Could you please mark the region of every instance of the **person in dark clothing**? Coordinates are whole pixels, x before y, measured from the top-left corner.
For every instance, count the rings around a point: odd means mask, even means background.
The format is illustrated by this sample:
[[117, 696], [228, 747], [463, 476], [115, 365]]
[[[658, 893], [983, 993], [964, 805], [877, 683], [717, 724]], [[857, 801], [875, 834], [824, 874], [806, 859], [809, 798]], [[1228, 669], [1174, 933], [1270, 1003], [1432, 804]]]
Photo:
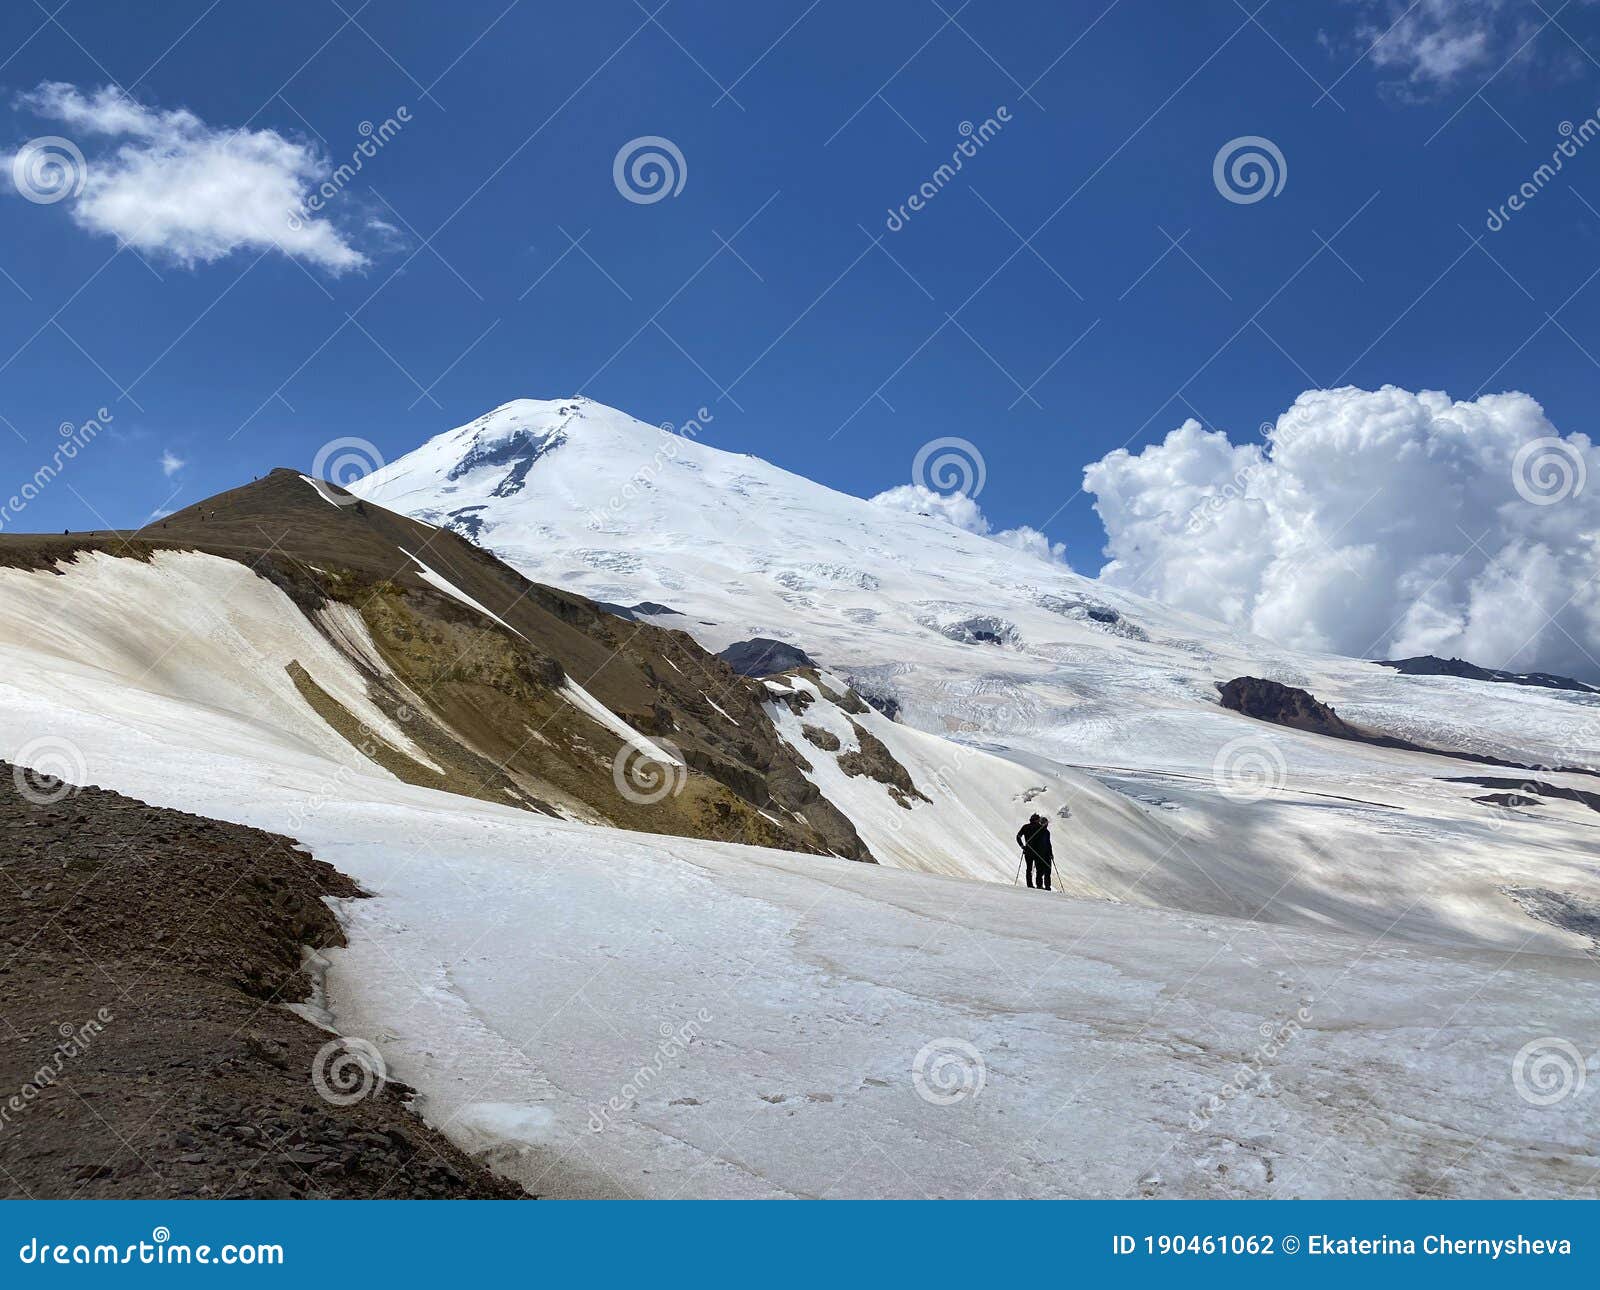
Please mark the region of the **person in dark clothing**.
[[1016, 841], [1022, 852], [1022, 856], [1026, 869], [1027, 885], [1031, 890], [1034, 886], [1034, 856], [1032, 846], [1033, 837], [1038, 827], [1039, 817], [1036, 813], [1030, 815], [1029, 819], [1019, 830], [1016, 836]]
[[1053, 857], [1048, 821], [1038, 814], [1033, 814], [1025, 825], [1019, 830], [1016, 839], [1023, 852], [1026, 867], [1028, 887], [1050, 890], [1051, 865]]
[[1052, 890], [1053, 849], [1048, 819], [1040, 815], [1038, 830], [1033, 839], [1035, 882], [1037, 888], [1047, 891]]

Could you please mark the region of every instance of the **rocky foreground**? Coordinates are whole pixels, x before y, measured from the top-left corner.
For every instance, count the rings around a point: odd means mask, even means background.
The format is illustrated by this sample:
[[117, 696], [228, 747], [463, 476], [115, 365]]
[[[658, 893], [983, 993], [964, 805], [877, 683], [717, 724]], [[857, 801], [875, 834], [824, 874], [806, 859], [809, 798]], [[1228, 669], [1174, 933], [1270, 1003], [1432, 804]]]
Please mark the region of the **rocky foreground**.
[[471, 1160], [405, 1108], [410, 1089], [378, 1077], [372, 1061], [287, 1008], [313, 992], [301, 949], [343, 945], [343, 933], [323, 898], [361, 895], [352, 881], [281, 836], [154, 807], [99, 789], [78, 789], [0, 765], [0, 1197], [509, 1198], [524, 1194]]

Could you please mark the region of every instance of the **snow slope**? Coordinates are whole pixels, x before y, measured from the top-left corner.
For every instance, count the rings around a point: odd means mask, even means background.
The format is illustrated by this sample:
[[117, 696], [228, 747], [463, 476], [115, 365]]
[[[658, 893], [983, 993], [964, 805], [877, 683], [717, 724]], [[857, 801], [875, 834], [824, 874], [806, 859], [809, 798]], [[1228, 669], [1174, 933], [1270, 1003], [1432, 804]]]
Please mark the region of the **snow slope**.
[[[519, 400], [435, 438], [355, 485], [354, 491], [387, 507], [463, 531], [532, 578], [611, 602], [658, 601], [680, 613], [651, 620], [689, 631], [712, 650], [755, 635], [793, 643], [866, 694], [896, 699], [906, 758], [935, 769], [954, 755], [946, 746], [909, 747], [916, 731], [995, 755], [960, 775], [960, 800], [936, 822], [900, 820], [908, 846], [890, 846], [891, 862], [973, 877], [1010, 879], [994, 851], [1009, 852], [1020, 791], [1041, 784], [1067, 798], [1092, 775], [1082, 831], [1057, 828], [1069, 847], [1063, 874], [1081, 890], [1190, 910], [1308, 925], [1377, 930], [1399, 917], [1402, 934], [1427, 941], [1515, 946], [1531, 931], [1530, 917], [1502, 889], [1522, 886], [1600, 901], [1592, 848], [1600, 816], [1568, 801], [1511, 810], [1476, 801], [1488, 790], [1452, 779], [1518, 772], [1324, 738], [1255, 722], [1219, 706], [1216, 684], [1247, 673], [1306, 688], [1350, 721], [1418, 742], [1533, 764], [1600, 765], [1600, 696], [1402, 675], [1369, 662], [1294, 652], [1108, 586], [937, 520], [837, 493], [761, 461], [657, 430], [600, 404]], [[823, 766], [819, 773], [863, 835], [883, 838], [882, 802]], [[1159, 846], [1123, 846], [1101, 834], [1115, 819], [1121, 841], [1157, 836]], [[1600, 787], [1592, 778], [1544, 773], [1539, 777], [1583, 788]], [[1578, 953], [1588, 938], [1544, 928]], [[1139, 824], [1097, 808], [1112, 796]]]
[[[1517, 1094], [1511, 1064], [1520, 1048], [1558, 1035], [1591, 1040], [1600, 976], [1592, 960], [1407, 946], [1393, 936], [1312, 932], [1093, 902], [786, 853], [593, 828], [405, 784], [345, 754], [262, 668], [258, 687], [238, 684], [239, 637], [275, 664], [288, 652], [347, 704], [359, 705], [358, 673], [336, 650], [287, 634], [276, 589], [228, 561], [161, 554], [148, 565], [86, 556], [60, 574], [0, 571], [0, 756], [35, 765], [42, 746], [78, 749], [82, 778], [152, 803], [292, 833], [375, 895], [341, 905], [350, 947], [328, 952], [327, 1000], [339, 1029], [375, 1042], [431, 1121], [540, 1193], [665, 1196], [1115, 1196], [1596, 1195], [1599, 1165], [1581, 1100], [1541, 1107]], [[225, 596], [209, 621], [187, 609], [201, 590]], [[1524, 950], [1562, 947], [1532, 922]], [[914, 735], [895, 749], [913, 761]]]

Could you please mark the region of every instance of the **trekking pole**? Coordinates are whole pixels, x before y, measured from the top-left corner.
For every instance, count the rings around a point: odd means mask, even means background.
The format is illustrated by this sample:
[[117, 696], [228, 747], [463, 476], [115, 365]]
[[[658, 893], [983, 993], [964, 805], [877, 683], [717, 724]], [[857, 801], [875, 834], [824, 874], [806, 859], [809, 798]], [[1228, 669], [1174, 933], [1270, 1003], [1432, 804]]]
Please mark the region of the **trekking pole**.
[[1013, 886], [1016, 886], [1020, 881], [1021, 874], [1024, 857], [1019, 857], [1019, 862], [1016, 876], [1014, 877]]

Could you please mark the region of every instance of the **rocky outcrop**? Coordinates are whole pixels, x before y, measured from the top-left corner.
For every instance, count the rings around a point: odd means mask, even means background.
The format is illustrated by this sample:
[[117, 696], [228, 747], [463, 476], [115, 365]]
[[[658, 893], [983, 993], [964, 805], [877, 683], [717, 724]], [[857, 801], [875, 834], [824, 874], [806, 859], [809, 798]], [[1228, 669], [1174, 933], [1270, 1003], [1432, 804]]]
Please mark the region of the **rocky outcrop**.
[[[408, 1111], [409, 1088], [378, 1076], [382, 1066], [280, 1005], [310, 999], [314, 985], [302, 967], [304, 947], [322, 951], [345, 942], [328, 900], [362, 895], [350, 879], [274, 834], [149, 806], [107, 791], [64, 785], [0, 763], [0, 835], [10, 894], [0, 905], [0, 964], [10, 1033], [0, 1048], [0, 1079], [11, 1101], [0, 1134], [0, 1196], [47, 1198], [515, 1198], [522, 1190], [497, 1178]], [[350, 1087], [338, 1081], [336, 1064], [353, 1077]], [[318, 1096], [318, 1077], [339, 1096]]]
[[817, 665], [803, 650], [778, 640], [765, 637], [755, 637], [747, 640], [735, 642], [716, 655], [740, 675], [759, 678], [790, 672], [800, 669], [815, 669]]
[[[1223, 706], [1258, 720], [1329, 737], [1372, 744], [1376, 746], [1520, 770], [1537, 770], [1593, 775], [1597, 772], [1585, 767], [1537, 767], [1473, 752], [1437, 748], [1373, 732], [1344, 721], [1332, 707], [1317, 700], [1307, 691], [1262, 678], [1246, 676], [1217, 684]], [[1546, 785], [1554, 795], [1585, 802], [1592, 797], [1600, 803], [1600, 796]], [[1491, 787], [1514, 787], [1521, 781], [1466, 780]]]
[[809, 742], [821, 750], [829, 752], [836, 752], [842, 747], [840, 738], [831, 732], [811, 724], [802, 724], [802, 733]]
[[1394, 669], [1405, 675], [1434, 676], [1449, 676], [1495, 683], [1505, 683], [1586, 693], [1600, 692], [1599, 687], [1560, 675], [1540, 672], [1520, 673], [1482, 667], [1458, 658], [1444, 658], [1428, 655], [1396, 660], [1380, 660], [1377, 665]]
[[1223, 706], [1259, 720], [1343, 739], [1366, 739], [1370, 736], [1340, 719], [1333, 708], [1317, 700], [1306, 691], [1263, 678], [1245, 676], [1231, 680], [1219, 686]]
[[916, 787], [905, 767], [895, 758], [885, 744], [858, 723], [852, 720], [850, 725], [858, 740], [858, 748], [837, 756], [837, 763], [843, 772], [851, 777], [864, 776], [886, 785], [892, 798], [902, 807], [909, 809], [911, 798], [926, 802], [930, 800]]

